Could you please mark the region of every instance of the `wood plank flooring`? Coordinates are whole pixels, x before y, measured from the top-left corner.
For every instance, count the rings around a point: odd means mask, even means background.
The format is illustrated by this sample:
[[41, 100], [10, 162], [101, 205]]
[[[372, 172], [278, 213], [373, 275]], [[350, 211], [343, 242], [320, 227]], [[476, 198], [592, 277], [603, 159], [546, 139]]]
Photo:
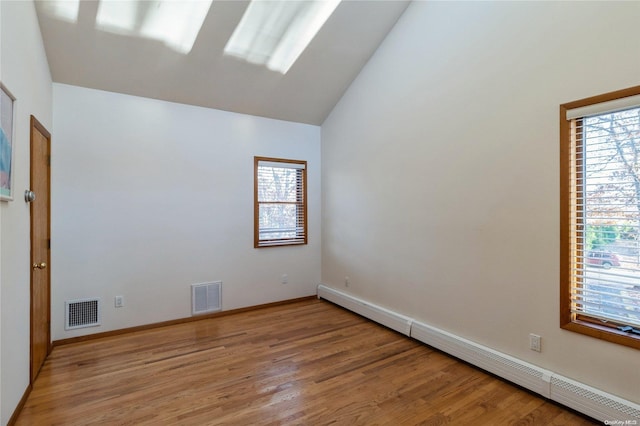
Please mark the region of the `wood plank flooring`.
[[46, 362], [17, 421], [17, 425], [388, 425], [584, 425], [597, 423], [474, 368], [431, 348], [324, 301], [311, 300], [210, 319], [56, 347]]

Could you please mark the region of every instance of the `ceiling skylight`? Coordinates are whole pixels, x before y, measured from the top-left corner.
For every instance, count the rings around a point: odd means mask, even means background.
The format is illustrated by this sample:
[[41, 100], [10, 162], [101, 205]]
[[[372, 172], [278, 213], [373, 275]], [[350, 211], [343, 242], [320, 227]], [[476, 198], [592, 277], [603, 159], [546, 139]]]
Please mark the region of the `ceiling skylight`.
[[339, 4], [341, 0], [325, 0], [303, 1], [282, 0], [274, 1], [252, 0], [235, 30], [224, 49], [225, 54], [231, 55], [255, 64], [266, 65], [269, 69], [285, 74], [306, 48]]
[[135, 35], [163, 41], [167, 46], [187, 55], [191, 50], [211, 5], [212, 0], [191, 0], [175, 1], [169, 0], [135, 1], [101, 0], [99, 4], [96, 22], [98, 28], [107, 31], [127, 35]]

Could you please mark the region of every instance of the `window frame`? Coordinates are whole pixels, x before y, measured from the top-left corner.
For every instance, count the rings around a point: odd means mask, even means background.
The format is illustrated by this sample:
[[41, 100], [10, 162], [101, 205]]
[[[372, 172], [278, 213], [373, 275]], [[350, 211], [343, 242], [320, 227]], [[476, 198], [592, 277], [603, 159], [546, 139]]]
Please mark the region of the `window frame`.
[[582, 139], [582, 126], [576, 124], [583, 118], [567, 119], [567, 111], [574, 109], [634, 96], [640, 95], [640, 85], [629, 88], [582, 99], [560, 105], [560, 268], [560, 328], [640, 350], [640, 336], [621, 331], [615, 328], [619, 325], [611, 321], [605, 324], [601, 321], [583, 314], [572, 313], [571, 287], [573, 283], [572, 269], [576, 268], [577, 258], [587, 251], [583, 244], [583, 239], [577, 231], [584, 230], [585, 226], [581, 217], [577, 217], [575, 231], [571, 225], [573, 192], [576, 198], [582, 197], [582, 188], [576, 183], [584, 174], [584, 168], [572, 163], [570, 158], [575, 157], [577, 164], [582, 160], [582, 153], [578, 151], [573, 138], [574, 133], [576, 140]]
[[[269, 157], [254, 156], [254, 248], [263, 248], [302, 245], [308, 245], [308, 223], [307, 212], [308, 208], [307, 195], [307, 161]], [[294, 202], [290, 202], [290, 204], [301, 205], [303, 210], [302, 215], [296, 214], [297, 220], [303, 219], [302, 226], [296, 226], [303, 229], [303, 235], [299, 235], [294, 238], [282, 238], [274, 240], [260, 240], [260, 203], [269, 203], [258, 199], [259, 175], [258, 170], [260, 162], [278, 163], [282, 163], [285, 168], [289, 165], [294, 164], [304, 166], [297, 169], [300, 173], [298, 179], [301, 181], [296, 184], [302, 185], [302, 191], [298, 190], [295, 192], [303, 198]], [[272, 243], [263, 243], [270, 241]]]

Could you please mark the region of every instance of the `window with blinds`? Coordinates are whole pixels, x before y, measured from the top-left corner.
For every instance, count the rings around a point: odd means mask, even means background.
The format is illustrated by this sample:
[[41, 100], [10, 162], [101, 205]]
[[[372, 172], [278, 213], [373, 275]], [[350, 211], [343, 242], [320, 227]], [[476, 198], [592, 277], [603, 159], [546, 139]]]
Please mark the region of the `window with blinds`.
[[255, 176], [254, 191], [255, 226], [254, 233], [254, 248], [290, 245], [307, 244], [307, 202], [306, 179], [306, 161], [302, 161], [259, 157], [254, 157]]
[[561, 272], [561, 327], [633, 347], [640, 348], [640, 86], [637, 87], [561, 105]]

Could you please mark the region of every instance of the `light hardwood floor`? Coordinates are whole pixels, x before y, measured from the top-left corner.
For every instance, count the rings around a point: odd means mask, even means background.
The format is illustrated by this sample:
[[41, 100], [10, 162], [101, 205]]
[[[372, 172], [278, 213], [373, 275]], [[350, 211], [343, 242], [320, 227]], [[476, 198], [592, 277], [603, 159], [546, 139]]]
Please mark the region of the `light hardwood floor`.
[[18, 425], [325, 425], [440, 425], [583, 425], [597, 423], [485, 373], [418, 342], [387, 329], [324, 301], [310, 300], [193, 322], [56, 347], [46, 362], [17, 421]]

